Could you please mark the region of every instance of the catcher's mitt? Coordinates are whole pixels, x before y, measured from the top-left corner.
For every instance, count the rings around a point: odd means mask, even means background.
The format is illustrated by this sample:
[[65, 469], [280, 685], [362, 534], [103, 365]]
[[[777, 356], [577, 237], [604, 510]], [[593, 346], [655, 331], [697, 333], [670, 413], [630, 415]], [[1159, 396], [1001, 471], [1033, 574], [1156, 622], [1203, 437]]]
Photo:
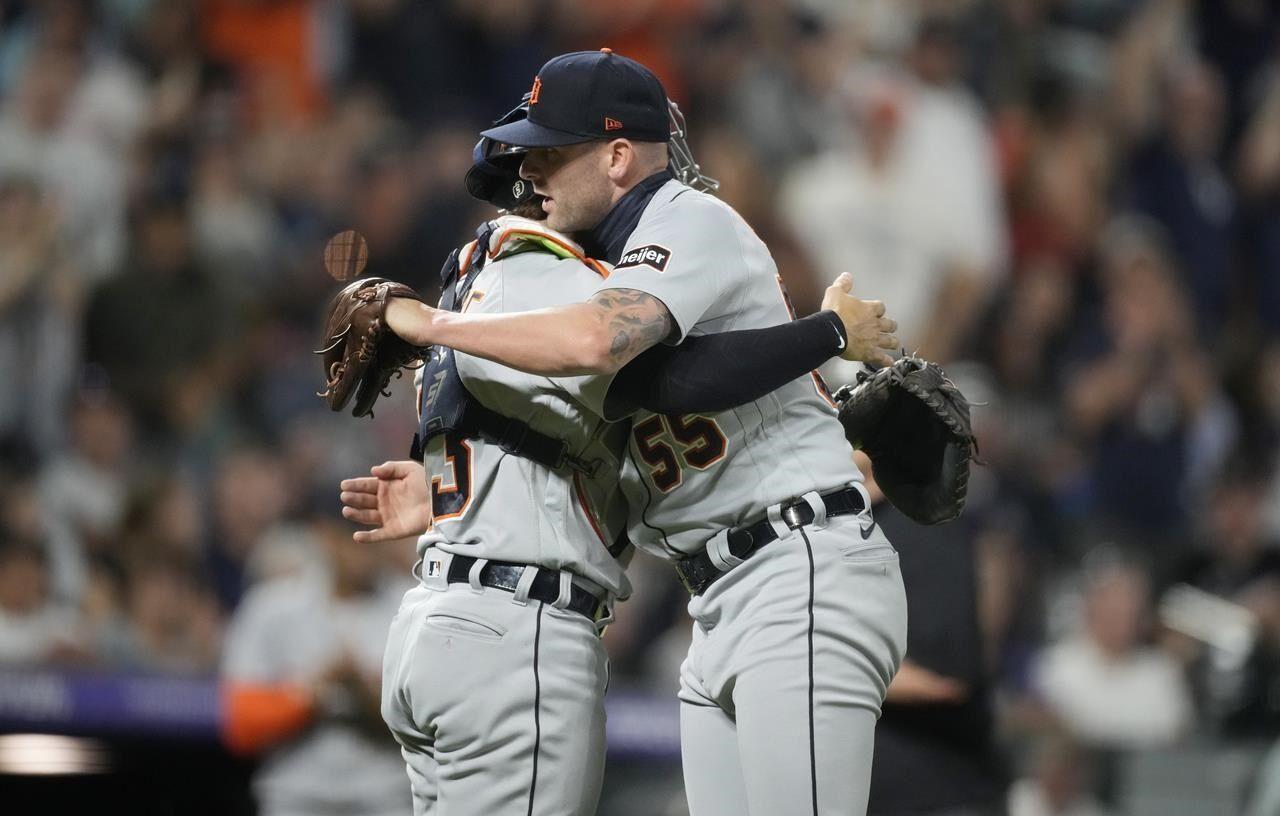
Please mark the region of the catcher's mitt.
[[839, 418], [853, 447], [863, 450], [872, 460], [876, 482], [887, 498], [900, 512], [920, 524], [933, 525], [947, 522], [959, 517], [966, 500], [970, 461], [977, 445], [971, 430], [969, 403], [937, 364], [909, 356], [873, 373], [860, 375], [856, 385], [845, 385], [834, 395], [839, 404]]
[[387, 389], [392, 376], [401, 376], [404, 368], [417, 368], [426, 351], [402, 340], [385, 326], [384, 315], [389, 299], [400, 297], [422, 300], [411, 287], [381, 278], [364, 278], [349, 284], [330, 301], [326, 321], [324, 347], [314, 352], [322, 356], [326, 388], [318, 393], [334, 411], [341, 411], [355, 393], [353, 416], [372, 415], [372, 406], [380, 395], [389, 396]]

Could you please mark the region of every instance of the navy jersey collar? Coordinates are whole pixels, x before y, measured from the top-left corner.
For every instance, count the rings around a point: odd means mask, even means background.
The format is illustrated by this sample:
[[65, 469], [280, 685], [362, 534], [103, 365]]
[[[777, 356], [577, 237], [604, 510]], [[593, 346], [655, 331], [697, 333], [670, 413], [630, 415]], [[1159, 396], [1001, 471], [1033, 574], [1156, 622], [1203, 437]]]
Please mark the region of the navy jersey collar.
[[674, 177], [665, 169], [642, 180], [618, 200], [610, 211], [595, 228], [584, 233], [580, 240], [588, 256], [606, 260], [615, 265], [619, 262], [627, 241], [636, 228], [641, 216], [656, 192]]

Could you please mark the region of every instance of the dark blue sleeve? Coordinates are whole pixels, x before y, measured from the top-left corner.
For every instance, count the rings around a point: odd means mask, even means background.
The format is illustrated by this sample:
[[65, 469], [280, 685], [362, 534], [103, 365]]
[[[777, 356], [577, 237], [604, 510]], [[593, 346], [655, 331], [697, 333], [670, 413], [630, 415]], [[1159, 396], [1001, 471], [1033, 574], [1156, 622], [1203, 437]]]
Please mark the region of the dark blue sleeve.
[[610, 403], [637, 406], [661, 414], [711, 413], [726, 410], [754, 401], [813, 370], [844, 349], [847, 340], [843, 325], [833, 311], [823, 311], [811, 316], [769, 328], [736, 331], [688, 337], [677, 346], [655, 345], [618, 372], [607, 397]]

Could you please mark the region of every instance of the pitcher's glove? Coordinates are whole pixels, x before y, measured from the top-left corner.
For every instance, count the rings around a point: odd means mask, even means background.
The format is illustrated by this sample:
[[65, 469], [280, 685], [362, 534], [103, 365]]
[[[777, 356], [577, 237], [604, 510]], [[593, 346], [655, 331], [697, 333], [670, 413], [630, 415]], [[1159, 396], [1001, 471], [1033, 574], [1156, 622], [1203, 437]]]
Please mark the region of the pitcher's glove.
[[410, 286], [380, 278], [372, 277], [357, 280], [349, 284], [331, 300], [326, 318], [324, 347], [314, 352], [322, 356], [326, 389], [318, 393], [333, 411], [341, 411], [355, 393], [353, 416], [372, 415], [372, 406], [380, 395], [389, 396], [388, 386], [393, 376], [402, 376], [403, 370], [417, 368], [427, 351], [404, 341], [386, 326], [384, 316], [389, 299], [398, 297], [422, 299]]
[[937, 364], [909, 356], [873, 373], [859, 374], [857, 385], [846, 385], [834, 394], [839, 406], [839, 418], [853, 447], [863, 450], [872, 460], [876, 482], [888, 500], [902, 513], [918, 523], [932, 525], [945, 523], [959, 517], [966, 500], [970, 461], [977, 445], [971, 430], [969, 403]]

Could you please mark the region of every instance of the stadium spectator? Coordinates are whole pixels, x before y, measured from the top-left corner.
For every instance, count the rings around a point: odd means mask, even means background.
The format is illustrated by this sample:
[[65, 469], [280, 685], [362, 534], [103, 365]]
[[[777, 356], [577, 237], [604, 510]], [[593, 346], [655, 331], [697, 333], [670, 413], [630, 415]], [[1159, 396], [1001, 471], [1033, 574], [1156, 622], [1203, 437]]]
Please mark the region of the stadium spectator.
[[125, 625], [118, 639], [104, 643], [105, 659], [117, 667], [157, 672], [171, 672], [183, 674], [204, 674], [212, 672], [217, 665], [221, 646], [223, 621], [215, 598], [192, 560], [178, 555], [156, 555], [127, 563]]
[[57, 663], [80, 659], [86, 653], [80, 637], [75, 609], [55, 602], [51, 596], [48, 558], [43, 547], [37, 542], [14, 535], [12, 531], [0, 532], [0, 664], [16, 664]]
[[1191, 665], [1196, 691], [1205, 714], [1228, 735], [1236, 737], [1267, 736], [1280, 732], [1280, 637], [1280, 548], [1267, 538], [1261, 523], [1264, 485], [1258, 473], [1244, 465], [1228, 472], [1213, 490], [1206, 515], [1205, 548], [1187, 558], [1172, 575], [1175, 584], [1185, 584], [1240, 606], [1254, 618], [1257, 638], [1242, 651], [1239, 662], [1213, 654], [1218, 645], [1179, 639], [1179, 652]]
[[396, 611], [404, 585], [385, 574], [379, 548], [350, 546], [350, 528], [333, 513], [312, 520], [312, 564], [300, 573], [259, 584], [241, 604], [231, 624], [222, 669], [228, 718], [224, 726], [229, 743], [242, 752], [262, 752], [263, 759], [253, 784], [262, 816], [290, 816], [311, 813], [407, 814], [412, 810], [399, 751], [381, 719], [380, 675], [388, 624]]
[[[929, 529], [911, 522], [884, 501], [875, 507], [875, 518], [897, 547], [907, 593], [909, 620], [907, 657], [890, 685], [877, 730], [868, 813], [874, 816], [933, 815], [999, 816], [1002, 812], [1006, 782], [1002, 759], [996, 748], [990, 684], [992, 660], [987, 648], [995, 638], [984, 630], [980, 610], [983, 606], [976, 539], [979, 525], [971, 515], [965, 522]], [[930, 768], [930, 784], [919, 785], [919, 768]]]
[[[1003, 229], [999, 216], [993, 157], [986, 126], [972, 97], [955, 83], [945, 33], [922, 31], [916, 77], [871, 69], [863, 74], [851, 100], [860, 126], [853, 151], [843, 146], [802, 164], [789, 173], [781, 191], [781, 209], [788, 224], [812, 258], [820, 280], [850, 270], [855, 277], [855, 289], [861, 296], [892, 302], [904, 346], [943, 363], [955, 358], [1002, 272]], [[841, 382], [853, 378], [833, 364], [830, 375]]]
[[224, 609], [229, 611], [234, 608], [247, 588], [246, 573], [248, 562], [264, 534], [281, 519], [291, 499], [288, 485], [282, 484], [277, 477], [279, 467], [277, 458], [266, 450], [246, 447], [221, 459], [214, 484], [212, 519], [205, 548], [206, 568], [213, 581], [217, 596]]
[[123, 256], [125, 236], [124, 217], [130, 155], [143, 120], [143, 93], [138, 77], [128, 64], [93, 40], [86, 15], [90, 4], [71, 0], [36, 5], [50, 14], [32, 26], [21, 56], [15, 59], [20, 77], [13, 92], [5, 96], [0, 107], [0, 166], [21, 171], [36, 179], [57, 200], [57, 230], [77, 271], [88, 281], [98, 281], [114, 272]]
[[70, 426], [71, 446], [43, 467], [39, 480], [40, 501], [51, 525], [59, 530], [58, 540], [69, 542], [67, 551], [58, 555], [54, 578], [55, 591], [62, 598], [72, 600], [80, 597], [86, 577], [86, 560], [91, 554], [104, 552], [123, 519], [129, 482], [132, 451], [132, 424], [124, 406], [109, 392], [87, 388], [78, 394], [71, 408]]
[[1184, 735], [1192, 723], [1191, 697], [1178, 664], [1165, 653], [1143, 644], [1150, 616], [1148, 576], [1138, 567], [1115, 560], [1086, 568], [1082, 612], [1077, 631], [1045, 650], [1038, 662], [1035, 684], [1040, 694], [1065, 729], [1084, 744], [1094, 747], [1125, 749], [1167, 745]]
[[1150, 142], [1139, 149], [1129, 164], [1128, 186], [1133, 207], [1159, 221], [1166, 229], [1201, 329], [1216, 332], [1225, 320], [1227, 303], [1234, 281], [1231, 261], [1232, 241], [1236, 227], [1236, 206], [1234, 194], [1218, 159], [1226, 113], [1222, 81], [1209, 65], [1197, 60], [1172, 69], [1166, 79], [1163, 110], [1164, 126]]
[[79, 301], [84, 297], [76, 275], [57, 236], [56, 205], [31, 170], [4, 166], [0, 157], [0, 370], [6, 371], [6, 387], [0, 390], [0, 431], [27, 439], [42, 451], [58, 447], [66, 442], [66, 394], [71, 390], [79, 364]]
[[1102, 305], [1077, 332], [1070, 358], [1064, 403], [1070, 428], [1091, 449], [1096, 512], [1104, 525], [1113, 523], [1124, 536], [1167, 554], [1170, 547], [1187, 545], [1189, 501], [1209, 484], [1232, 447], [1238, 427], [1234, 409], [1221, 392], [1208, 356], [1197, 341], [1191, 307], [1157, 231], [1144, 221], [1125, 218], [1114, 222], [1107, 230], [1101, 270]]
[[195, 434], [216, 407], [224, 389], [224, 355], [237, 330], [237, 315], [229, 309], [221, 283], [195, 262], [183, 198], [157, 192], [137, 213], [133, 235], [133, 258], [125, 270], [94, 291], [86, 317], [86, 357], [104, 368], [113, 386], [136, 412], [140, 422], [151, 434]]
[[1088, 760], [1084, 753], [1065, 736], [1053, 735], [1043, 738], [1035, 748], [1033, 764], [1029, 775], [1015, 782], [1009, 791], [1008, 804], [1008, 816], [1106, 816], [1103, 807], [1090, 794]]

